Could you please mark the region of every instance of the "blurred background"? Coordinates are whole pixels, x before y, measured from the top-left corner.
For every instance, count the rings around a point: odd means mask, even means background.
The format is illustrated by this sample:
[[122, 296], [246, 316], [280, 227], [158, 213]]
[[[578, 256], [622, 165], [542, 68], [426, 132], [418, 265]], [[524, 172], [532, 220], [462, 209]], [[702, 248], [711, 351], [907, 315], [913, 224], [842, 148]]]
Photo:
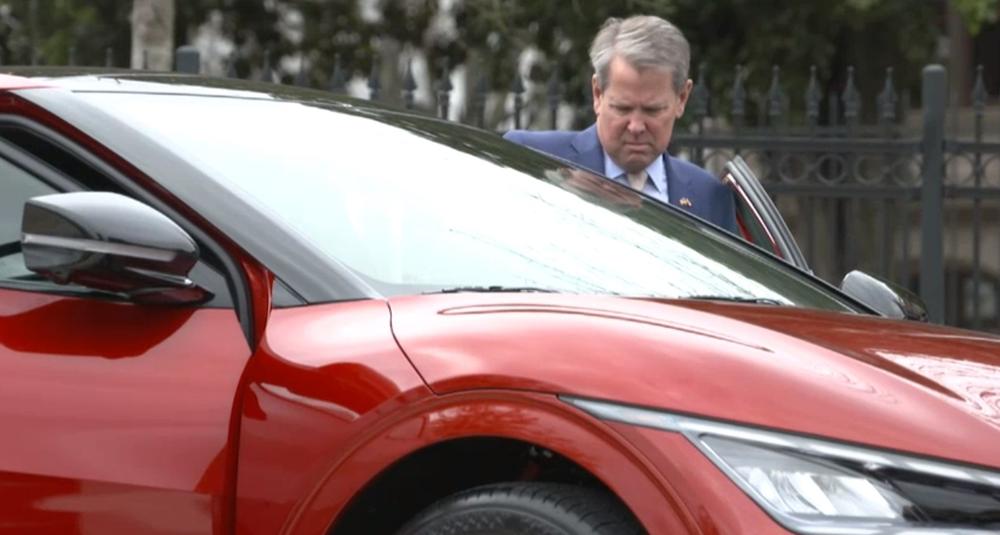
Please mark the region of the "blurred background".
[[[400, 101], [404, 73], [410, 65], [417, 85], [416, 104], [431, 109], [435, 103], [434, 84], [446, 74], [454, 88], [450, 108], [453, 120], [467, 113], [469, 95], [480, 77], [486, 77], [490, 88], [511, 88], [515, 74], [522, 75], [527, 98], [544, 98], [547, 85], [554, 76], [561, 85], [564, 108], [559, 127], [578, 127], [588, 122], [586, 103], [590, 73], [587, 51], [590, 40], [606, 17], [645, 13], [666, 17], [682, 29], [692, 44], [692, 76], [703, 74], [714, 93], [731, 87], [736, 65], [741, 65], [750, 96], [765, 94], [772, 78], [772, 65], [781, 66], [783, 88], [795, 101], [805, 94], [813, 65], [824, 94], [845, 88], [848, 66], [854, 66], [855, 82], [861, 94], [874, 94], [883, 86], [885, 69], [893, 66], [896, 87], [916, 99], [921, 68], [931, 61], [947, 65], [955, 98], [968, 104], [977, 64], [983, 65], [986, 87], [996, 88], [1000, 82], [1000, 27], [997, 23], [998, 0], [822, 0], [811, 2], [728, 0], [560, 0], [4, 0], [0, 2], [0, 57], [7, 64], [84, 65], [145, 66], [158, 70], [172, 69], [172, 51], [187, 43], [200, 49], [203, 72], [220, 75], [232, 67], [240, 77], [273, 77], [290, 84], [305, 69], [310, 86], [327, 87], [339, 56], [349, 92], [367, 97], [366, 81], [374, 66], [379, 72], [383, 99]], [[494, 126], [507, 119], [502, 103], [490, 102], [489, 122]], [[793, 113], [801, 114], [801, 106], [792, 106]], [[875, 114], [869, 105], [862, 113]]]
[[[3, 64], [64, 65], [171, 70], [197, 50], [193, 70], [206, 74], [295, 84], [372, 99], [501, 132], [513, 127], [575, 129], [591, 124], [589, 42], [605, 18], [643, 13], [664, 16], [683, 30], [692, 45], [692, 77], [697, 83], [683, 121], [676, 129], [670, 151], [720, 173], [734, 156], [745, 158], [779, 206], [816, 274], [835, 285], [850, 269], [861, 268], [919, 292], [940, 322], [1000, 332], [1000, 22], [1000, 0], [818, 0], [806, 2], [763, 0], [207, 0], [0, 0], [0, 60]], [[937, 81], [929, 65], [944, 66]]]

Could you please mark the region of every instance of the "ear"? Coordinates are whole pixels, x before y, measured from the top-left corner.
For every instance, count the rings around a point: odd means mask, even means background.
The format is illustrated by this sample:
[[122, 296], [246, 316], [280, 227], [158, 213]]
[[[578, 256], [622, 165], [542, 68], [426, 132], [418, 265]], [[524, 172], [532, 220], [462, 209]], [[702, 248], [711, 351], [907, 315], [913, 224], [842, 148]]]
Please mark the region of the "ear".
[[601, 90], [597, 74], [595, 73], [592, 77], [592, 93], [593, 109], [595, 116], [599, 114], [601, 99], [603, 94]]
[[691, 94], [693, 86], [693, 82], [691, 79], [687, 79], [685, 83], [683, 88], [678, 96], [679, 104], [677, 108], [677, 113], [676, 118], [680, 118], [683, 114], [685, 110], [686, 104], [688, 99]]

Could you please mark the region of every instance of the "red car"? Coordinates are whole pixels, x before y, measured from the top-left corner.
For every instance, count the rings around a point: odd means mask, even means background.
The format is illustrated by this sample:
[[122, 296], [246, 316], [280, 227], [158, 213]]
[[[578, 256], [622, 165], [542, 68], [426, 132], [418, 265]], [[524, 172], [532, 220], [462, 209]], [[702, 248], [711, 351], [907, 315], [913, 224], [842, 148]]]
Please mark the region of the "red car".
[[[771, 534], [968, 534], [1000, 531], [1000, 338], [984, 334], [880, 317], [866, 305], [801, 270], [737, 161], [728, 176], [739, 194], [744, 231], [785, 256], [787, 261], [671, 207], [478, 130], [310, 90], [167, 74], [25, 70], [0, 80], [0, 532], [15, 534]], [[876, 309], [919, 317], [914, 303], [871, 280], [861, 281]]]

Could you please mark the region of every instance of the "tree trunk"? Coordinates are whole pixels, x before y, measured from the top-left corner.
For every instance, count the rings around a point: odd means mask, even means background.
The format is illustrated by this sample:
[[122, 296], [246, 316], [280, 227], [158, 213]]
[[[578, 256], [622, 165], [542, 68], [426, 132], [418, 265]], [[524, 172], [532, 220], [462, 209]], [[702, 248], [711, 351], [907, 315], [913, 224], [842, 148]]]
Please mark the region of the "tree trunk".
[[135, 69], [172, 70], [173, 64], [175, 9], [175, 0], [134, 0], [131, 18], [132, 32], [131, 67]]

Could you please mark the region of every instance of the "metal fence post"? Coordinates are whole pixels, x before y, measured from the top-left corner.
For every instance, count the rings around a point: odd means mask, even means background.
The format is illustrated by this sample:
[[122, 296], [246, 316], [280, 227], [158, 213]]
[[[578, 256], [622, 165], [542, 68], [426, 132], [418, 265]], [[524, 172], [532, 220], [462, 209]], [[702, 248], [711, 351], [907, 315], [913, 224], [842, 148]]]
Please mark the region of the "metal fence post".
[[920, 265], [920, 294], [927, 307], [929, 321], [942, 324], [944, 317], [943, 222], [944, 139], [946, 94], [946, 72], [942, 65], [928, 65], [923, 69], [922, 78], [923, 122], [923, 137], [922, 146], [923, 158], [921, 204], [921, 229], [922, 241]]
[[191, 45], [186, 45], [178, 47], [175, 53], [175, 70], [181, 73], [200, 74], [200, 54], [197, 48]]

